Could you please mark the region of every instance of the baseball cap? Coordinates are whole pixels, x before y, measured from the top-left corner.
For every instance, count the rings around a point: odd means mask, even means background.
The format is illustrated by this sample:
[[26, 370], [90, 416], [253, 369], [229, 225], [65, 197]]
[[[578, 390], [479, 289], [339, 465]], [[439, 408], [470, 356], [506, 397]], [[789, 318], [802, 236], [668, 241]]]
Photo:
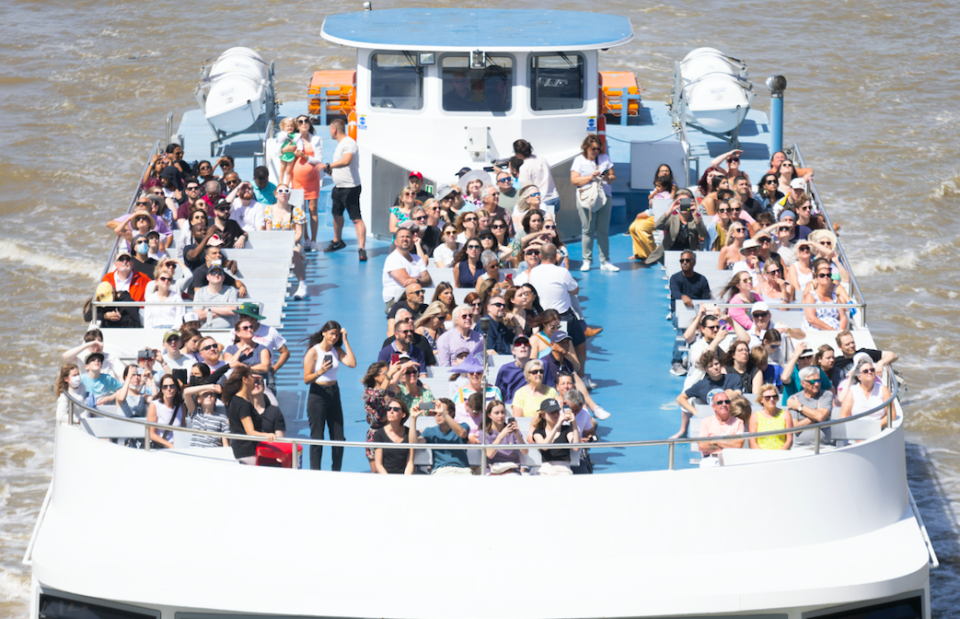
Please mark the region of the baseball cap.
[[561, 409], [560, 405], [556, 399], [552, 398], [545, 398], [541, 403], [539, 409], [540, 412], [555, 412]]
[[180, 335], [179, 331], [171, 329], [165, 332], [163, 337], [163, 341], [165, 342], [174, 337], [179, 337]]
[[196, 312], [187, 312], [183, 316], [182, 321], [183, 325], [189, 322], [199, 322], [200, 318]]
[[132, 257], [132, 256], [129, 250], [124, 248], [120, 248], [117, 253], [116, 255], [116, 259], [118, 259], [123, 256]]
[[221, 274], [225, 274], [225, 272], [222, 265], [220, 264], [214, 264], [210, 266], [208, 270], [208, 274], [216, 272], [220, 272]]
[[160, 176], [163, 179], [174, 181], [177, 179], [178, 172], [176, 168], [172, 165], [168, 165], [161, 171]]
[[750, 310], [751, 314], [758, 312], [770, 312], [770, 308], [766, 302], [761, 301], [753, 304]]
[[515, 338], [513, 342], [513, 346], [520, 344], [525, 344], [530, 345], [530, 340], [524, 335], [520, 335]]
[[558, 329], [551, 337], [551, 339], [554, 343], [558, 343], [567, 339], [572, 339], [570, 335], [566, 332]]
[[208, 246], [218, 247], [223, 245], [223, 241], [218, 234], [213, 234], [207, 241]]
[[459, 179], [461, 177], [465, 174], [471, 171], [471, 167], [463, 167], [456, 174]]
[[421, 180], [423, 180], [423, 176], [421, 172], [417, 171], [411, 171], [408, 176], [409, 177], [415, 177]]
[[442, 200], [451, 194], [454, 193], [454, 189], [448, 184], [443, 184], [438, 187], [435, 198], [439, 201]]
[[105, 354], [98, 352], [93, 352], [87, 355], [84, 361], [84, 365], [89, 364], [93, 360], [99, 360], [102, 364], [105, 359]]
[[798, 177], [793, 179], [790, 183], [790, 187], [796, 189], [803, 189], [805, 186], [805, 182], [802, 178]]

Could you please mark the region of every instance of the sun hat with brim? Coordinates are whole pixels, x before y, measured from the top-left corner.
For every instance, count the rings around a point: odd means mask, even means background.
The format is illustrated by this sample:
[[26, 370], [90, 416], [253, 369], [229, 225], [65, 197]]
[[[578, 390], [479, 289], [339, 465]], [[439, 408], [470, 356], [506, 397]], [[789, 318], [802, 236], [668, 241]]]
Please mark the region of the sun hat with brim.
[[481, 192], [483, 187], [494, 184], [492, 181], [489, 173], [483, 170], [473, 170], [461, 176], [459, 183], [464, 189], [466, 191], [471, 181], [476, 180], [480, 180], [482, 183]]
[[138, 212], [132, 215], [128, 221], [131, 230], [135, 229], [135, 225], [137, 220], [142, 218], [146, 218], [149, 224], [149, 228], [152, 230], [156, 228], [156, 221], [154, 217], [150, 213], [142, 212]]
[[454, 374], [462, 374], [483, 372], [483, 367], [480, 361], [474, 356], [469, 356], [460, 364], [451, 369], [449, 373]]
[[741, 252], [747, 249], [759, 249], [761, 246], [759, 242], [755, 239], [751, 238], [744, 242], [741, 248]]
[[438, 188], [435, 196], [438, 201], [442, 201], [446, 197], [455, 192], [455, 190], [448, 184], [443, 184]]
[[266, 317], [259, 313], [261, 307], [256, 303], [248, 302], [242, 304], [238, 309], [234, 310], [233, 314], [241, 315], [245, 315], [253, 318], [257, 320], [265, 320]]

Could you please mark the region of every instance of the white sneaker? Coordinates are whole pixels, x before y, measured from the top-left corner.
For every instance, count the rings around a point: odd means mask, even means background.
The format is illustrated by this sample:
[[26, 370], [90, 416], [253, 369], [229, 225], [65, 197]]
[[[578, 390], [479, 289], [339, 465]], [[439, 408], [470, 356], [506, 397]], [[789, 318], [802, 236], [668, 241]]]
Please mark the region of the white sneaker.
[[610, 262], [602, 262], [600, 269], [603, 271], [614, 272], [618, 272], [621, 270], [617, 266]]
[[610, 417], [610, 413], [604, 410], [603, 408], [598, 407], [594, 409], [594, 416], [599, 420], [604, 420]]
[[591, 270], [592, 266], [592, 262], [590, 261], [584, 261], [581, 266], [580, 271], [585, 272], [587, 272]]
[[585, 376], [583, 379], [584, 384], [590, 392], [598, 388], [598, 385], [589, 377]]
[[296, 300], [300, 300], [308, 295], [307, 286], [305, 281], [300, 281], [297, 289], [293, 296]]

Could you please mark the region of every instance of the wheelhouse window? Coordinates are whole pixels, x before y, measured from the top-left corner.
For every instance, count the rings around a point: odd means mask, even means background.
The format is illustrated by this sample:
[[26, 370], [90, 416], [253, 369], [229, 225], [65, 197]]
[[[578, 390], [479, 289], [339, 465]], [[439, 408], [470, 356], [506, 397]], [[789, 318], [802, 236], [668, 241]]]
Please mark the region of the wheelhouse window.
[[39, 603], [38, 616], [45, 619], [159, 619], [160, 615], [159, 611], [149, 611], [145, 609], [141, 612], [93, 603], [64, 598], [41, 593]]
[[423, 67], [418, 64], [416, 55], [408, 52], [379, 52], [372, 55], [370, 64], [371, 72], [370, 107], [407, 110], [419, 110], [423, 108]]
[[470, 58], [468, 54], [450, 54], [443, 57], [441, 61], [442, 95], [442, 107], [445, 112], [509, 112], [512, 108], [512, 90], [514, 78], [514, 65], [512, 57], [497, 55], [486, 55], [484, 68], [471, 68]]
[[584, 58], [581, 54], [557, 52], [557, 53], [534, 54], [530, 56], [530, 77], [531, 109], [535, 111], [578, 110], [584, 107]]

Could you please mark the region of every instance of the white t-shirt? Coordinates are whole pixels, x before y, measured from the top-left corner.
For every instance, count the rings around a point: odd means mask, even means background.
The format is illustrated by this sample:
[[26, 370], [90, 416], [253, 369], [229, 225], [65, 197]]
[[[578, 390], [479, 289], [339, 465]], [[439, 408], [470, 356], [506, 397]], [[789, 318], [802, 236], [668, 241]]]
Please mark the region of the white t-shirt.
[[443, 268], [451, 268], [453, 263], [454, 254], [455, 254], [454, 250], [449, 249], [444, 243], [434, 249], [433, 258], [436, 262], [438, 261], [443, 263]]
[[553, 180], [549, 163], [545, 159], [535, 156], [525, 159], [519, 171], [519, 178], [521, 188], [531, 184], [536, 185], [540, 190], [541, 194], [541, 201], [546, 200], [558, 199], [559, 195]]
[[[144, 307], [144, 321], [143, 326], [148, 329], [161, 327], [172, 328], [179, 328], [182, 324], [182, 319], [185, 312], [185, 306], [179, 305], [153, 305]], [[164, 302], [155, 291], [145, 296], [145, 301], [150, 302]], [[170, 292], [165, 301], [171, 303], [177, 303], [182, 301], [182, 298], [177, 294]]]
[[266, 348], [272, 353], [280, 350], [286, 343], [285, 338], [280, 334], [278, 330], [273, 327], [261, 323], [253, 336], [253, 340]]
[[179, 358], [175, 360], [169, 357], [167, 353], [163, 353], [163, 361], [173, 370], [187, 370], [191, 367], [196, 364], [196, 360], [189, 356], [182, 353]]
[[[705, 372], [699, 362], [700, 357], [707, 348], [709, 344], [703, 337], [698, 335], [694, 343], [690, 345], [688, 352], [688, 359], [689, 363], [688, 372], [685, 378], [683, 390], [685, 391], [706, 376]], [[718, 347], [720, 351], [726, 353], [737, 340], [737, 335], [733, 332], [727, 332], [726, 335], [718, 335], [718, 337], [723, 337]]]
[[[581, 176], [591, 176], [597, 169], [604, 171], [613, 167], [613, 164], [608, 155], [604, 154], [599, 155], [596, 163], [589, 160], [581, 154], [572, 161], [571, 171], [575, 171]], [[612, 196], [612, 191], [610, 185], [605, 181], [601, 181], [604, 191], [607, 196]]]
[[356, 141], [349, 137], [345, 137], [339, 141], [334, 154], [333, 161], [340, 161], [348, 153], [352, 153], [353, 156], [349, 165], [344, 167], [339, 167], [331, 169], [331, 176], [337, 188], [350, 188], [360, 186], [361, 182], [359, 171], [359, 150]]
[[382, 277], [383, 290], [382, 297], [384, 302], [394, 299], [396, 295], [402, 288], [402, 283], [395, 280], [390, 272], [399, 269], [404, 269], [410, 277], [417, 278], [427, 269], [420, 257], [411, 253], [411, 260], [407, 260], [397, 249], [388, 255], [384, 265]]
[[248, 206], [244, 206], [240, 198], [236, 198], [233, 202], [231, 207], [230, 218], [238, 223], [247, 233], [261, 229], [265, 226], [265, 206], [254, 200]]
[[571, 308], [571, 293], [578, 288], [578, 285], [567, 269], [562, 267], [548, 264], [541, 264], [531, 271], [528, 281], [537, 291], [541, 305], [545, 309], [554, 309], [562, 314]]

